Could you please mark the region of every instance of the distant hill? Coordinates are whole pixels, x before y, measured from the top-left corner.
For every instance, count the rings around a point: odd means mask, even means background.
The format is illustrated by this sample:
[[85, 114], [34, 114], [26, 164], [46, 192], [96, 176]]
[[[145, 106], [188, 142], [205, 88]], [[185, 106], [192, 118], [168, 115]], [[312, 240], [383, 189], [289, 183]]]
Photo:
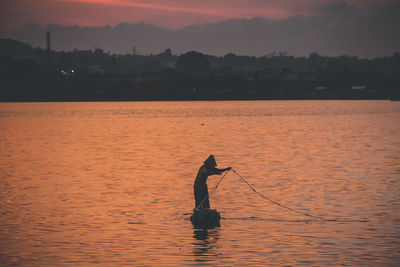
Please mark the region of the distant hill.
[[35, 53], [34, 50], [31, 45], [22, 43], [18, 41], [10, 39], [0, 39], [0, 56], [11, 57], [16, 58], [31, 59], [35, 57]]

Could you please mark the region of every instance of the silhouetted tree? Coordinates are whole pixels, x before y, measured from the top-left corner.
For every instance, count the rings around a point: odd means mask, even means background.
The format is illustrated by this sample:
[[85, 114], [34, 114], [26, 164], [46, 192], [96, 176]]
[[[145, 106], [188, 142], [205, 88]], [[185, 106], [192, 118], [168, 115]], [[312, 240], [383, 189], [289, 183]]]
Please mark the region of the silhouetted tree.
[[210, 69], [210, 62], [208, 58], [204, 55], [200, 53], [193, 51], [187, 53], [180, 56], [176, 64], [176, 70], [179, 72], [195, 76], [203, 77], [209, 75]]
[[[349, 56], [328, 57], [313, 53], [306, 57], [295, 57], [282, 54], [265, 57], [241, 56], [230, 53], [222, 57], [206, 55], [192, 51], [177, 57], [168, 49], [156, 55], [111, 55], [100, 49], [90, 50], [77, 50], [65, 52], [51, 51], [51, 64], [49, 64], [48, 55], [45, 49], [37, 48], [9, 39], [0, 39], [0, 100], [78, 100], [103, 99], [107, 100], [140, 99], [295, 99], [375, 99], [400, 98], [400, 53], [396, 52], [392, 56], [369, 59], [361, 59]], [[89, 75], [88, 70], [96, 67], [104, 71], [104, 75], [98, 76]], [[351, 89], [356, 85], [363, 86], [362, 90]]]

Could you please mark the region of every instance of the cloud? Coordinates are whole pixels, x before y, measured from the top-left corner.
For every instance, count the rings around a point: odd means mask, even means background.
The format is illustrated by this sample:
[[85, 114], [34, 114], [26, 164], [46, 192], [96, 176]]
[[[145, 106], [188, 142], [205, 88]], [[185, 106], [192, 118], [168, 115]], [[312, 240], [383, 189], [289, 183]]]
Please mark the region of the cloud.
[[[158, 3], [158, 1], [149, 1], [143, 2], [145, 1], [123, 0], [70, 0], [67, 2], [73, 3], [81, 3], [97, 5], [120, 6], [127, 7], [131, 7], [145, 9], [166, 11], [167, 12], [173, 12], [188, 13], [218, 16], [224, 17], [224, 12], [218, 12], [214, 9], [210, 8], [191, 8], [190, 6], [180, 5], [166, 5], [167, 0], [162, 3]], [[54, 0], [61, 2], [66, 2], [65, 0]]]
[[114, 25], [124, 22], [136, 23], [142, 21], [173, 29], [181, 28], [192, 24], [209, 23], [230, 19], [261, 17], [273, 20], [282, 20], [299, 16], [306, 17], [342, 13], [342, 17], [348, 16], [353, 11], [375, 6], [380, 7], [396, 3], [399, 0], [349, 0], [345, 1], [331, 0], [302, 0], [292, 1], [270, 0], [151, 0], [0, 0], [0, 29], [9, 29], [22, 28], [26, 23], [31, 22], [43, 25], [52, 24], [68, 25], [97, 26], [108, 24]]
[[[400, 3], [392, 0], [376, 1], [372, 0], [324, 1], [307, 0], [301, 1], [262, 0], [204, 0], [200, 1], [186, 0], [150, 0], [146, 1], [118, 0], [119, 6], [107, 0], [94, 4], [90, 1], [32, 0], [1, 0], [0, 5], [0, 28], [9, 29], [17, 25], [24, 30], [10, 30], [0, 36], [14, 38], [37, 45], [44, 46], [44, 33], [47, 24], [76, 25], [81, 27], [52, 27], [55, 48], [61, 50], [70, 50], [76, 48], [92, 49], [96, 46], [112, 52], [125, 53], [131, 51], [132, 46], [136, 46], [141, 53], [157, 53], [169, 47], [176, 53], [182, 53], [188, 50], [196, 50], [210, 54], [223, 55], [230, 52], [241, 54], [263, 55], [273, 51], [286, 51], [290, 54], [299, 55], [307, 55], [312, 52], [330, 55], [346, 54], [367, 57], [390, 55], [400, 48], [400, 37], [398, 33], [400, 26]], [[146, 24], [119, 24], [123, 22], [137, 23], [141, 21], [161, 26], [163, 29]], [[117, 27], [81, 28], [85, 26], [102, 26], [108, 24]], [[43, 25], [33, 25], [23, 28], [23, 24], [30, 21]], [[3, 4], [15, 2], [14, 6]], [[223, 11], [223, 16], [215, 15]], [[214, 8], [213, 14], [207, 11]]]
[[137, 22], [144, 21], [166, 27], [171, 28], [179, 28], [190, 24], [212, 22], [225, 19], [224, 13], [219, 13], [207, 8], [200, 9], [196, 9], [188, 7], [178, 7], [170, 5], [159, 5], [148, 3], [142, 3], [119, 1], [102, 1], [94, 3], [94, 1], [83, 1], [39, 0], [35, 1], [31, 0], [0, 0], [0, 29], [6, 30], [11, 29], [21, 28], [27, 23], [31, 22], [43, 25], [54, 24], [66, 25], [97, 26], [108, 24], [115, 25], [124, 22]]

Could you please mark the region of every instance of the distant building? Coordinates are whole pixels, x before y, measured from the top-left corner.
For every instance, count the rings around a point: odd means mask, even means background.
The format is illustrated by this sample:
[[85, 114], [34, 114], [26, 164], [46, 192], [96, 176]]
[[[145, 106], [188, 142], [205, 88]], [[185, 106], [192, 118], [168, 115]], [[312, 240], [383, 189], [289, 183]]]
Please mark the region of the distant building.
[[88, 74], [97, 75], [103, 75], [104, 71], [100, 66], [96, 65], [90, 65], [89, 67], [88, 65], [87, 72]]
[[306, 81], [316, 81], [317, 79], [317, 77], [315, 73], [307, 72], [300, 72], [299, 74], [299, 78]]
[[366, 86], [352, 86], [352, 88], [350, 89], [355, 90], [365, 90], [366, 88]]
[[325, 90], [328, 88], [325, 86], [317, 86], [316, 85], [315, 90]]
[[65, 77], [67, 78], [75, 75], [75, 70], [73, 69], [61, 69], [61, 74]]
[[295, 73], [288, 73], [287, 75], [286, 73], [285, 80], [294, 81], [298, 80], [298, 75]]

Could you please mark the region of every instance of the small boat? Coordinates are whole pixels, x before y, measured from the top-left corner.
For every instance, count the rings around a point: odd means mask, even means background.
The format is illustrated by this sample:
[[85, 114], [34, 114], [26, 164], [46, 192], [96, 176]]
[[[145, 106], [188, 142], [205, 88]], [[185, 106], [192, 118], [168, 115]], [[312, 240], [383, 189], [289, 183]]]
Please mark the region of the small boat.
[[220, 219], [221, 217], [218, 211], [214, 209], [204, 208], [200, 208], [202, 209], [194, 209], [193, 213], [190, 218], [190, 219], [192, 223], [195, 228], [208, 228], [219, 227], [220, 225]]

